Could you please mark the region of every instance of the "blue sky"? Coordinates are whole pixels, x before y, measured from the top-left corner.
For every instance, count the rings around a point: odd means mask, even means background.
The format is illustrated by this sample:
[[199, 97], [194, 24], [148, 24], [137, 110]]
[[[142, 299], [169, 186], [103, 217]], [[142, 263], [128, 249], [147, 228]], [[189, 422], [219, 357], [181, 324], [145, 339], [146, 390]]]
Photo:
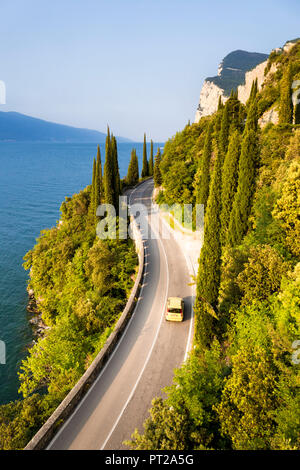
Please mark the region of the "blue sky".
[[216, 74], [218, 64], [227, 53], [237, 49], [269, 53], [273, 48], [283, 45], [286, 40], [300, 36], [300, 0], [221, 1], [181, 0], [0, 0], [0, 80], [5, 80], [7, 91], [7, 105], [0, 105], [0, 110], [13, 110], [52, 121], [105, 131], [107, 122], [115, 134], [142, 141], [144, 130], [154, 141], [163, 141], [182, 129], [189, 119], [193, 121], [202, 84], [205, 77]]

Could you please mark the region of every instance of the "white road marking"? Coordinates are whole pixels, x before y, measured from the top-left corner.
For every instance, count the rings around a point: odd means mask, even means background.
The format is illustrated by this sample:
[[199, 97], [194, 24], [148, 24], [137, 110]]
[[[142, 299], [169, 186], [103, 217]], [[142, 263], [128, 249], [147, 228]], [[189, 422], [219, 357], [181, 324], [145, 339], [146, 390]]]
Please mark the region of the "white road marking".
[[[73, 417], [76, 413], [80, 406], [83, 404], [98, 382], [108, 366], [118, 349], [135, 315], [136, 310], [140, 301], [144, 287], [144, 282], [141, 287], [140, 294], [133, 312], [131, 317], [120, 339], [117, 343], [113, 351], [105, 365], [94, 382], [78, 404], [69, 418], [65, 422], [50, 442], [46, 449], [49, 449], [53, 443], [54, 443], [64, 430], [65, 428], [70, 422]], [[147, 250], [148, 249], [144, 248], [144, 256], [148, 256]], [[135, 188], [132, 192], [129, 199], [131, 201], [132, 194], [139, 188]]]
[[164, 317], [167, 302], [169, 286], [169, 273], [168, 262], [166, 252], [162, 242], [160, 238], [159, 239], [164, 254], [167, 270], [167, 285], [165, 299], [161, 316], [160, 322], [157, 329], [156, 334], [153, 341], [145, 362], [143, 367], [131, 392], [117, 419], [116, 419], [115, 423], [107, 437], [100, 450], [103, 450], [110, 438], [118, 424], [121, 418], [135, 391], [139, 383], [142, 376], [151, 356], [153, 350], [159, 334], [162, 321]]
[[[158, 239], [162, 248], [166, 264], [167, 283], [164, 304], [159, 324], [153, 341], [145, 362], [128, 398], [114, 424], [106, 439], [100, 449], [103, 450], [112, 435], [128, 405], [139, 383], [149, 361], [158, 337], [165, 312], [167, 302], [169, 287], [169, 272], [168, 261], [165, 248], [160, 237], [158, 235]], [[105, 371], [118, 349], [123, 340], [130, 325], [134, 317], [144, 289], [144, 285], [143, 283], [138, 300], [132, 315], [121, 337], [104, 367], [88, 391], [80, 401], [72, 414], [64, 424], [52, 440], [47, 448], [49, 448], [56, 440], [76, 413], [78, 409], [88, 397]], [[188, 354], [192, 331], [193, 319], [193, 304], [192, 306], [191, 319], [190, 323], [188, 339], [184, 360], [185, 361]], [[131, 200], [133, 195], [138, 188], [137, 186], [129, 196], [129, 204], [131, 204]], [[149, 255], [145, 246], [144, 252], [144, 256], [150, 256]], [[189, 265], [185, 252], [184, 254], [188, 266]], [[190, 265], [192, 264], [189, 259]], [[152, 230], [155, 232], [152, 226]]]
[[[188, 338], [185, 353], [183, 362], [186, 362], [188, 355], [188, 354], [191, 349], [191, 341], [193, 325], [194, 317], [194, 310], [195, 292], [192, 297], [191, 312], [191, 317], [190, 321]], [[194, 267], [189, 256], [185, 253], [185, 250], [181, 250], [184, 255], [188, 269], [190, 275], [194, 275], [195, 277], [195, 272]], [[167, 228], [170, 233], [172, 234], [171, 228], [170, 227], [167, 223], [164, 218], [159, 215], [160, 219]], [[194, 292], [194, 288], [193, 286], [193, 290]]]

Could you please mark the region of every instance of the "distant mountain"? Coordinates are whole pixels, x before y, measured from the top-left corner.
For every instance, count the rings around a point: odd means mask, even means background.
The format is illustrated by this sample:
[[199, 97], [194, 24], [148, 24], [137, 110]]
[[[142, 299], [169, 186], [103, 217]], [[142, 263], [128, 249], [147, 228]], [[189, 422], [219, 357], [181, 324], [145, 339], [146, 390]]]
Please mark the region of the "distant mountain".
[[[77, 143], [82, 142], [101, 143], [105, 143], [106, 134], [99, 131], [73, 127], [43, 120], [15, 112], [0, 112], [0, 141], [33, 141], [56, 142], [64, 142]], [[117, 137], [118, 142], [130, 142], [130, 140], [122, 137]]]
[[218, 73], [216, 76], [206, 78], [202, 87], [195, 118], [195, 122], [199, 122], [202, 117], [214, 113], [217, 109], [219, 97], [221, 96], [224, 103], [228, 98], [232, 89], [235, 90], [245, 84], [246, 74], [257, 67], [268, 59], [268, 55], [266, 54], [254, 52], [249, 52], [241, 50], [237, 50], [228, 54], [219, 65], [218, 69]]
[[245, 77], [245, 73], [255, 68], [259, 64], [267, 60], [268, 56], [267, 54], [253, 52], [249, 52], [241, 50], [237, 50], [228, 54], [222, 61], [219, 66], [218, 75], [214, 77], [209, 77], [205, 80], [212, 82], [220, 88], [224, 90], [224, 95], [226, 96], [230, 95], [231, 90], [236, 88], [244, 83]]

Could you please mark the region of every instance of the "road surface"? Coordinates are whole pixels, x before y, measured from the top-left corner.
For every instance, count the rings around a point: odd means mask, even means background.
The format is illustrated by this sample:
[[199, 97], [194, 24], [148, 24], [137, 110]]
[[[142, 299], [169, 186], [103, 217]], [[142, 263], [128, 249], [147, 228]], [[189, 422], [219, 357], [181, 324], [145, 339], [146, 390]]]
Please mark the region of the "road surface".
[[[172, 383], [174, 368], [182, 365], [187, 349], [191, 323], [192, 287], [188, 285], [191, 281], [186, 259], [180, 247], [172, 236], [168, 239], [154, 238], [152, 230], [159, 215], [155, 214], [147, 219], [149, 232], [153, 238], [144, 239], [145, 257], [145, 271], [140, 296], [132, 317], [113, 354], [92, 387], [48, 446], [49, 450], [60, 449], [111, 449], [116, 450], [129, 448], [123, 445], [123, 441], [129, 439], [135, 428], [143, 430], [142, 424], [149, 415], [152, 399], [162, 394], [161, 389]], [[164, 315], [168, 296], [179, 296], [185, 299], [185, 319], [183, 323], [165, 322]], [[153, 189], [153, 180], [148, 180], [130, 193], [129, 198], [130, 204], [141, 203], [147, 206], [149, 214], [151, 210], [151, 197]]]

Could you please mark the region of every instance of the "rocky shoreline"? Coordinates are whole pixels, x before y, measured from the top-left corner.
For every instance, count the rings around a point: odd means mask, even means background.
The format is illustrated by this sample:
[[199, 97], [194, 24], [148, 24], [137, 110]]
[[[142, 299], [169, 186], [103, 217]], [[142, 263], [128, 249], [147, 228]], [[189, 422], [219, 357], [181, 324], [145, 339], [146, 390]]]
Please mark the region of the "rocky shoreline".
[[[28, 298], [28, 304], [26, 308], [31, 317], [28, 322], [31, 324], [33, 330], [33, 334], [35, 338], [40, 338], [44, 336], [46, 330], [50, 329], [43, 321], [42, 317], [42, 313], [39, 309], [37, 299], [36, 301], [35, 295], [33, 289], [29, 288], [28, 289], [27, 288], [29, 300]], [[33, 343], [37, 342], [33, 339]]]

